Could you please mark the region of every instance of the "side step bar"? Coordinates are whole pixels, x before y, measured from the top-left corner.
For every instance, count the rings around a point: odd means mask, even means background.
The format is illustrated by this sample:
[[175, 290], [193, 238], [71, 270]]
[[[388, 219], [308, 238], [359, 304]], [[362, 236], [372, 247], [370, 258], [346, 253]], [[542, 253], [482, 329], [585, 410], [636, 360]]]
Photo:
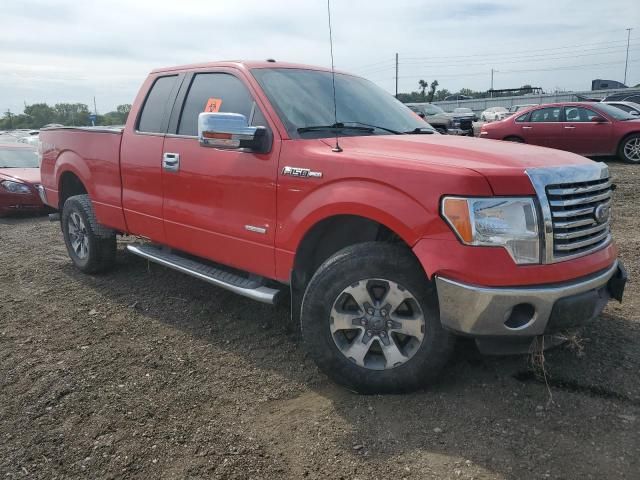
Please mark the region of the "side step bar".
[[276, 304], [281, 290], [276, 289], [265, 286], [261, 281], [254, 278], [247, 278], [232, 272], [196, 261], [157, 247], [152, 245], [144, 244], [127, 245], [127, 250], [132, 253], [148, 260], [173, 269], [241, 295], [263, 303]]

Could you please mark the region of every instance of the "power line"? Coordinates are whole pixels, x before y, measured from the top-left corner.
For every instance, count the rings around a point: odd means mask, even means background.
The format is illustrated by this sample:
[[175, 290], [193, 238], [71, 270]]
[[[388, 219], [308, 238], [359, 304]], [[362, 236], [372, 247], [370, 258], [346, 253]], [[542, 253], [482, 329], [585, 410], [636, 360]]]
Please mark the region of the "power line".
[[[495, 61], [507, 60], [515, 56], [526, 55], [529, 57], [536, 57], [545, 56], [546, 54], [532, 54], [532, 52], [545, 52], [562, 50], [602, 45], [599, 47], [577, 50], [572, 51], [578, 53], [599, 50], [613, 50], [621, 48], [625, 48], [626, 40], [615, 40], [611, 41], [569, 45], [560, 47], [537, 49], [530, 49], [523, 51], [517, 51], [489, 54], [453, 55], [449, 56], [411, 57], [403, 57], [406, 61], [402, 63], [413, 64], [421, 63], [421, 61], [435, 63], [439, 60], [451, 63], [451, 60], [472, 58], [473, 59], [480, 59], [485, 58], [490, 59], [494, 59], [498, 57], [505, 57]], [[394, 62], [393, 58], [387, 59], [350, 68], [355, 71], [377, 71], [385, 68], [394, 66]], [[558, 52], [555, 54], [567, 54], [572, 52], [567, 51], [565, 52]], [[603, 45], [611, 45], [606, 47]]]

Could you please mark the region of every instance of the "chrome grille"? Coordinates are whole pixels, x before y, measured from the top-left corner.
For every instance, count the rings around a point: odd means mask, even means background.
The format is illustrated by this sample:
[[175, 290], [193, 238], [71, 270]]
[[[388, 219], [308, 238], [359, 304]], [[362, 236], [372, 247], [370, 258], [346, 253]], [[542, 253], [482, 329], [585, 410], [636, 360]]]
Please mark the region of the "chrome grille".
[[589, 181], [546, 185], [547, 200], [550, 208], [553, 228], [553, 257], [557, 260], [567, 257], [585, 253], [599, 248], [610, 240], [610, 212], [612, 185], [609, 177]]

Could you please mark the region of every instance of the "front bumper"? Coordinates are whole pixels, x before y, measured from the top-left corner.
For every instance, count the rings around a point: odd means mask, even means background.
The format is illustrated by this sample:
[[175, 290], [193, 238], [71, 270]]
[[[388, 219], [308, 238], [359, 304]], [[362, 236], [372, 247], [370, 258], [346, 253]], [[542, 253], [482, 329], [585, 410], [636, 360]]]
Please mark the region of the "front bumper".
[[444, 327], [459, 333], [476, 337], [531, 337], [585, 324], [598, 316], [602, 311], [611, 297], [621, 301], [627, 277], [626, 271], [620, 262], [615, 261], [608, 269], [585, 278], [563, 283], [537, 286], [515, 287], [483, 287], [465, 284], [436, 275], [436, 284], [440, 308], [440, 320]]

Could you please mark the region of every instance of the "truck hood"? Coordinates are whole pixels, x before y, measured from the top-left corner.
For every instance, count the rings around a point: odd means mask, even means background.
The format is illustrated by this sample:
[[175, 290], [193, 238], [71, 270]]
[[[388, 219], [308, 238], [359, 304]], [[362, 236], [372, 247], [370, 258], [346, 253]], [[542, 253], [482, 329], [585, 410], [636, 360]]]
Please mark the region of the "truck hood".
[[0, 180], [12, 180], [32, 185], [40, 182], [40, 168], [0, 168]]
[[[430, 135], [391, 135], [348, 137], [340, 137], [340, 143], [345, 155], [354, 154], [381, 159], [385, 158], [408, 162], [413, 164], [436, 165], [472, 170], [482, 175], [486, 178], [495, 194], [500, 195], [516, 195], [535, 194], [525, 170], [538, 167], [549, 167], [588, 164], [593, 162], [584, 157], [564, 151], [503, 141], [444, 135], [432, 134]], [[324, 139], [325, 143], [332, 146], [331, 139]]]

